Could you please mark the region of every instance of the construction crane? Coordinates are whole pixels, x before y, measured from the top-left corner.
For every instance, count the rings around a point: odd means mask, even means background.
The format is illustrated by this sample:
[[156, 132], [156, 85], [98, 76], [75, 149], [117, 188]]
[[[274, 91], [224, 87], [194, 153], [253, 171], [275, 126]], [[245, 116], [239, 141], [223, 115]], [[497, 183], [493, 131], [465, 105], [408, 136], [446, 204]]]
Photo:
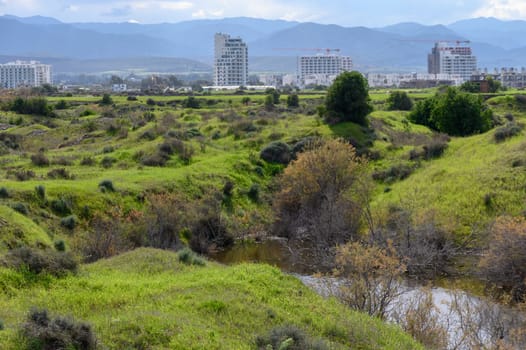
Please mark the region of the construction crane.
[[330, 55], [332, 51], [338, 53], [342, 50], [338, 48], [273, 48], [273, 50], [282, 51], [310, 51], [325, 52], [326, 55]]

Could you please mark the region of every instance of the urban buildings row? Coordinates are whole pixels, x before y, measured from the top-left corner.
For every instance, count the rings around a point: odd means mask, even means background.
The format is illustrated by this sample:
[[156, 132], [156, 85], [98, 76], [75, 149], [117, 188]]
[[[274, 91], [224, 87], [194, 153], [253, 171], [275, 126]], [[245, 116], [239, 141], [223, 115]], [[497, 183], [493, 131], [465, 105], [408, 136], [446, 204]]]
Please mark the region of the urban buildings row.
[[[232, 87], [247, 86], [248, 78], [248, 48], [245, 42], [239, 37], [231, 37], [230, 35], [222, 33], [216, 33], [214, 39], [214, 85], [217, 87]], [[297, 77], [291, 83], [298, 86], [315, 85], [330, 85], [336, 76], [343, 72], [352, 70], [352, 59], [348, 56], [342, 56], [338, 54], [332, 54], [328, 49], [326, 54], [304, 55], [298, 57], [297, 66]]]
[[42, 64], [37, 61], [16, 61], [4, 64], [0, 64], [0, 88], [13, 89], [21, 87], [37, 87], [46, 84], [52, 84], [52, 69], [50, 65]]
[[478, 70], [473, 73], [471, 77], [471, 81], [482, 81], [490, 79], [490, 78], [501, 83], [503, 87], [512, 88], [516, 88], [521, 89], [526, 88], [526, 68], [522, 67], [520, 70], [515, 68], [501, 68], [500, 70], [496, 68], [491, 72], [488, 71], [488, 69]]

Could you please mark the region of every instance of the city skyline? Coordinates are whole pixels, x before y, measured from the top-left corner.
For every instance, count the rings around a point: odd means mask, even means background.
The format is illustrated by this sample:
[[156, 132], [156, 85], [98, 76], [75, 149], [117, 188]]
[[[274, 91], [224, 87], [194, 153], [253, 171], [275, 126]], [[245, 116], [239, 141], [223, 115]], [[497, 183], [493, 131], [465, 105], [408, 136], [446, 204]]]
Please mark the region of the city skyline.
[[331, 1], [311, 0], [306, 1], [296, 0], [283, 1], [269, 0], [262, 2], [251, 2], [248, 7], [246, 1], [236, 0], [211, 1], [207, 0], [129, 0], [0, 0], [0, 14], [7, 14], [24, 17], [38, 15], [52, 17], [65, 22], [129, 22], [144, 23], [177, 22], [195, 19], [213, 19], [244, 16], [271, 19], [279, 19], [303, 22], [314, 22], [347, 26], [383, 26], [403, 22], [419, 22], [425, 24], [448, 24], [463, 19], [481, 17], [493, 17], [505, 20], [521, 19], [526, 18], [526, 3], [522, 0], [457, 0], [427, 1], [403, 0], [395, 2], [388, 0], [375, 0], [367, 2], [355, 0], [335, 0]]

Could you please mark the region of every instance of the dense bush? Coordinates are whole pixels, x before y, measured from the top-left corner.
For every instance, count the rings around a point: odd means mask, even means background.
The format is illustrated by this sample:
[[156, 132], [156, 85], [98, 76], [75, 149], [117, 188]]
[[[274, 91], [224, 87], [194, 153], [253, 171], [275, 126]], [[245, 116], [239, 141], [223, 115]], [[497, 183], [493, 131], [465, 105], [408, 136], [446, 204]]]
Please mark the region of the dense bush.
[[260, 153], [260, 157], [264, 160], [268, 162], [273, 163], [287, 164], [291, 161], [292, 154], [290, 146], [283, 142], [276, 141], [271, 143], [264, 148]]
[[520, 134], [524, 128], [524, 125], [520, 123], [512, 122], [508, 122], [507, 124], [503, 126], [496, 129], [494, 134], [494, 138], [496, 142], [502, 142], [506, 140], [507, 139]]
[[64, 198], [57, 198], [59, 199], [55, 199], [50, 202], [50, 206], [53, 212], [58, 215], [65, 216], [71, 214], [72, 210], [72, 205], [69, 200], [68, 200]]
[[191, 108], [196, 109], [200, 108], [200, 104], [198, 100], [193, 96], [190, 96], [182, 102], [183, 107], [186, 108]]
[[299, 96], [296, 94], [292, 94], [287, 96], [287, 107], [290, 108], [295, 108], [299, 107]]
[[425, 125], [435, 130], [456, 136], [464, 136], [487, 131], [491, 126], [492, 112], [484, 106], [482, 100], [479, 96], [462, 92], [450, 87], [443, 93], [438, 93], [434, 96], [423, 101], [418, 102], [413, 112], [409, 115], [409, 119], [415, 123]]
[[412, 109], [413, 105], [413, 103], [411, 99], [405, 91], [392, 91], [387, 99], [387, 108], [390, 110], [403, 110], [407, 111]]
[[4, 187], [0, 187], [0, 198], [9, 198], [10, 194], [9, 196], [9, 191]]
[[67, 180], [72, 179], [75, 177], [73, 175], [69, 173], [69, 171], [64, 168], [59, 168], [57, 169], [53, 169], [47, 173], [47, 177], [51, 179], [65, 179]]
[[417, 149], [411, 150], [409, 154], [409, 159], [412, 160], [424, 159], [427, 160], [433, 159], [441, 157], [446, 149], [447, 149], [448, 145], [449, 137], [439, 136], [433, 138], [430, 142], [424, 145], [421, 150]]
[[62, 252], [54, 250], [40, 250], [27, 247], [20, 247], [9, 251], [5, 257], [5, 264], [10, 267], [21, 270], [26, 270], [31, 273], [35, 274], [46, 273], [56, 276], [62, 276], [70, 272], [76, 272], [78, 264], [72, 254], [66, 252]]
[[178, 254], [178, 260], [183, 263], [187, 265], [193, 265], [202, 266], [206, 265], [206, 260], [201, 257], [194, 252], [190, 249], [190, 248], [186, 247], [176, 253]]
[[303, 331], [297, 327], [292, 325], [283, 325], [271, 329], [267, 334], [258, 336], [256, 339], [256, 346], [261, 350], [273, 349], [302, 350], [327, 350], [330, 348], [321, 340], [313, 340]]
[[14, 112], [21, 114], [27, 114], [45, 116], [54, 116], [52, 107], [48, 104], [46, 99], [41, 97], [36, 97], [26, 98], [18, 97], [10, 103], [9, 109]]
[[46, 309], [32, 309], [29, 313], [26, 322], [22, 325], [21, 334], [26, 344], [27, 349], [38, 350], [54, 350], [58, 349], [85, 350], [94, 350], [97, 346], [97, 340], [90, 325], [86, 323], [77, 321], [70, 317], [58, 317], [51, 319]]
[[70, 230], [73, 230], [75, 227], [77, 223], [77, 219], [74, 215], [70, 215], [61, 219], [61, 226], [62, 226]]
[[109, 105], [113, 104], [113, 100], [111, 96], [109, 94], [105, 93], [102, 98], [100, 102], [101, 105]]
[[17, 170], [19, 171], [15, 171], [14, 175], [18, 181], [26, 181], [30, 179], [35, 178], [36, 174], [31, 170]]
[[413, 172], [413, 168], [405, 164], [398, 164], [400, 165], [395, 165], [385, 170], [376, 171], [372, 174], [373, 180], [389, 183], [405, 179]]
[[42, 167], [45, 166], [49, 166], [50, 162], [43, 152], [38, 152], [38, 153], [31, 155], [30, 159], [34, 165]]
[[27, 215], [29, 212], [26, 205], [25, 204], [20, 202], [16, 202], [11, 205], [12, 209], [24, 215]]
[[99, 186], [100, 189], [105, 191], [114, 192], [115, 190], [115, 188], [113, 182], [110, 180], [104, 180], [100, 182], [98, 186]]
[[83, 157], [80, 162], [80, 165], [85, 166], [91, 166], [95, 165], [96, 161], [93, 157], [89, 156], [85, 156], [87, 157]]
[[105, 156], [105, 157], [101, 159], [100, 164], [102, 167], [107, 169], [112, 167], [115, 162], [116, 164], [117, 160], [115, 158], [107, 156]]
[[44, 201], [46, 197], [46, 191], [44, 186], [42, 185], [37, 185], [35, 188], [35, 192], [37, 197], [40, 201]]

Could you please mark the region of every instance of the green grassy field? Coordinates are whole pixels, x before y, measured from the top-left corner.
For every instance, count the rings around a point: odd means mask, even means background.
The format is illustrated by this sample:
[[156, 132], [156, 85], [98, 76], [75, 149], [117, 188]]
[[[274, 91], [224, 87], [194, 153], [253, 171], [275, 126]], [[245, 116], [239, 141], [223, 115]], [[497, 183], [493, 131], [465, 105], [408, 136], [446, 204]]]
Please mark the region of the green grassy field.
[[324, 299], [310, 290], [294, 277], [285, 275], [276, 268], [263, 265], [242, 264], [230, 268], [209, 262], [205, 267], [183, 265], [174, 253], [151, 249], [139, 249], [114, 258], [83, 266], [77, 275], [58, 279], [43, 277], [29, 285], [21, 283], [24, 277], [13, 271], [0, 269], [0, 316], [6, 328], [0, 332], [0, 349], [20, 349], [21, 344], [16, 332], [31, 307], [47, 308], [53, 315], [69, 315], [92, 324], [99, 341], [107, 349], [255, 349], [256, 335], [263, 335], [276, 326], [294, 325], [313, 337], [322, 339], [334, 349], [421, 349], [418, 345], [396, 327], [349, 310], [333, 299]]

